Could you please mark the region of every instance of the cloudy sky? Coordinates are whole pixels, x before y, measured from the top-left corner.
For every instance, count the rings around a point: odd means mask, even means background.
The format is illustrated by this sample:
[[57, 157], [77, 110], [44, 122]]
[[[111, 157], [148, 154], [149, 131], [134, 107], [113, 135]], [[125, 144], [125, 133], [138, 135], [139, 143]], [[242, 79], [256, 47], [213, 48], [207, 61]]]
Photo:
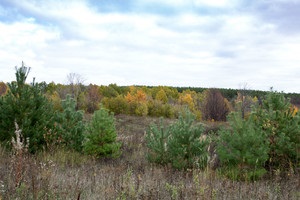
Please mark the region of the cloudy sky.
[[268, 90], [272, 86], [279, 91], [300, 93], [300, 0], [80, 0], [76, 1], [68, 0], [0, 0], [0, 81], [8, 82], [14, 80], [15, 65], [20, 66], [23, 60], [27, 66], [31, 66], [30, 81], [34, 76], [38, 82], [42, 81], [60, 83], [66, 83], [68, 73], [76, 73], [84, 77], [86, 84], [92, 83], [100, 85], [106, 85], [113, 83], [120, 85], [154, 85], [231, 88], [239, 88], [246, 83], [250, 89]]

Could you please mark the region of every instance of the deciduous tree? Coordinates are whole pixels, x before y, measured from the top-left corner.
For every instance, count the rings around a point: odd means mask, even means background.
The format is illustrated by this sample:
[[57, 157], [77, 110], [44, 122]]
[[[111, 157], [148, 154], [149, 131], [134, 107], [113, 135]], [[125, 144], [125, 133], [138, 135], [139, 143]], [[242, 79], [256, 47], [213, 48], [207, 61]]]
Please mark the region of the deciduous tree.
[[79, 97], [82, 91], [84, 80], [84, 79], [80, 74], [74, 73], [69, 73], [67, 76], [68, 86], [69, 84], [71, 97], [75, 99], [77, 104], [76, 105], [76, 109], [78, 109], [79, 105], [78, 107], [80, 100], [79, 102]]
[[101, 98], [101, 96], [99, 92], [99, 87], [96, 85], [94, 85], [90, 84], [87, 89], [86, 93], [87, 103], [87, 110], [89, 113], [93, 113], [94, 111], [99, 109], [99, 105]]
[[216, 89], [210, 89], [206, 91], [205, 92], [205, 98], [204, 103], [202, 109], [203, 114], [203, 118], [206, 120], [222, 121], [226, 121], [227, 114], [230, 112], [228, 104], [226, 104], [225, 99], [220, 92]]

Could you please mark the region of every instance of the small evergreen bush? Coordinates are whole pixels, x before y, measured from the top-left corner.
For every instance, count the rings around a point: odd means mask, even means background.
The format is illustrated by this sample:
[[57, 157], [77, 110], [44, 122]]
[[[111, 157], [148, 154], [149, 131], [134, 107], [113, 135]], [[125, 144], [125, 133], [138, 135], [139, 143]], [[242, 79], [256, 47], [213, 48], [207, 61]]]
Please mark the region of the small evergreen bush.
[[268, 139], [270, 151], [269, 152], [269, 158], [266, 167], [270, 170], [277, 170], [275, 169], [285, 170], [290, 169], [291, 165], [294, 166], [299, 165], [300, 139], [300, 113], [294, 114], [293, 106], [291, 104], [289, 100], [284, 97], [284, 94], [276, 92], [270, 91], [266, 96], [264, 100], [261, 105], [256, 108], [253, 113], [255, 120], [256, 126], [260, 127], [264, 135]]
[[168, 139], [170, 135], [170, 128], [165, 126], [163, 120], [163, 118], [160, 119], [160, 124], [157, 126], [156, 124], [152, 124], [150, 125], [148, 130], [147, 131], [146, 139], [147, 143], [147, 147], [149, 148], [148, 154], [147, 156], [149, 161], [152, 162], [160, 164], [165, 164], [169, 162], [170, 160], [168, 153], [167, 145], [168, 143]]
[[156, 125], [151, 125], [147, 133], [146, 139], [149, 150], [148, 154], [148, 158], [150, 162], [155, 162], [161, 164], [165, 164], [170, 163], [174, 168], [179, 169], [184, 169], [194, 167], [205, 167], [207, 160], [207, 154], [206, 149], [207, 141], [201, 138], [204, 128], [200, 125], [195, 125], [195, 116], [188, 110], [186, 110], [185, 113], [181, 113], [179, 118], [177, 122], [164, 128], [162, 120], [158, 128]]
[[[271, 91], [266, 96], [261, 105], [256, 106], [248, 118], [243, 120], [240, 113], [233, 113], [229, 116], [229, 120], [231, 129], [219, 131], [219, 137], [217, 151], [223, 165], [222, 171], [234, 179], [255, 179], [259, 178], [268, 170], [269, 172], [280, 171], [284, 172], [288, 170], [292, 171], [299, 166], [300, 138], [300, 116], [299, 112], [295, 114], [293, 107], [287, 98], [281, 93]], [[228, 170], [223, 170], [225, 167]]]
[[76, 101], [69, 95], [68, 94], [66, 99], [62, 101], [62, 104], [63, 112], [58, 112], [56, 116], [56, 123], [57, 121], [56, 128], [57, 136], [61, 137], [62, 141], [60, 142], [65, 145], [67, 148], [76, 150], [77, 151], [82, 151], [82, 143], [84, 139], [84, 135], [85, 126], [83, 122], [83, 115], [84, 115], [83, 111], [76, 111]]
[[217, 144], [217, 151], [223, 167], [225, 172], [230, 178], [235, 179], [256, 179], [263, 175], [264, 167], [265, 163], [268, 159], [269, 145], [266, 137], [263, 133], [261, 129], [256, 126], [251, 116], [248, 120], [243, 120], [240, 113], [231, 113], [228, 118], [231, 128], [229, 129], [221, 129], [219, 132], [219, 138]]
[[90, 155], [97, 157], [112, 157], [114, 158], [120, 156], [121, 153], [120, 148], [122, 144], [116, 141], [117, 134], [115, 124], [115, 119], [113, 115], [109, 111], [102, 107], [101, 106], [100, 110], [94, 112], [91, 122], [88, 124], [86, 132], [86, 139], [84, 143], [84, 152]]
[[202, 167], [206, 166], [207, 160], [207, 150], [206, 152], [207, 141], [201, 137], [204, 131], [204, 127], [200, 124], [196, 125], [194, 124], [195, 120], [195, 115], [188, 110], [184, 111], [186, 112], [180, 114], [178, 121], [171, 126], [170, 129], [171, 134], [168, 142], [168, 146], [170, 154], [173, 167], [178, 169], [195, 167], [193, 166], [196, 165]]

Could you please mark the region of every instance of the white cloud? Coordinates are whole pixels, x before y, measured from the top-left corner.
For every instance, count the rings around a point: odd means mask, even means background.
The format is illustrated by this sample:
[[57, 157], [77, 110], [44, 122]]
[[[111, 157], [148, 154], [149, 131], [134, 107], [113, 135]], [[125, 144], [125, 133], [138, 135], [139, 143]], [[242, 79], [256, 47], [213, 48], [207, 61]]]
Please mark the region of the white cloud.
[[230, 6], [235, 2], [232, 0], [196, 0], [194, 1], [197, 6], [203, 6], [201, 5], [216, 7], [225, 7]]
[[[300, 88], [290, 83], [297, 80], [297, 76], [300, 72], [297, 65], [299, 61], [297, 54], [300, 50], [300, 34], [289, 37], [285, 37], [278, 33], [275, 24], [265, 22], [250, 13], [240, 13], [235, 11], [231, 13], [221, 13], [217, 15], [202, 15], [195, 12], [181, 12], [172, 16], [149, 13], [121, 12], [100, 12], [83, 1], [47, 1], [43, 4], [33, 3], [29, 1], [21, 1], [19, 5], [22, 9], [26, 9], [28, 14], [23, 20], [9, 23], [0, 22], [0, 38], [6, 38], [1, 40], [0, 47], [0, 66], [11, 67], [11, 70], [0, 68], [0, 74], [11, 74], [12, 76], [0, 78], [6, 81], [13, 80], [14, 70], [13, 66], [20, 64], [23, 59], [32, 69], [31, 76], [36, 76], [38, 81], [49, 81], [64, 82], [67, 74], [73, 72], [81, 74], [87, 79], [86, 83], [106, 84], [115, 83], [122, 85], [134, 84], [213, 87], [225, 87], [238, 88], [240, 83], [248, 82], [255, 89], [263, 89], [267, 90], [272, 86], [279, 90], [300, 92]], [[199, 1], [189, 1], [191, 5], [229, 8], [236, 5], [236, 1]], [[181, 0], [175, 1], [168, 0], [163, 3], [174, 6], [186, 5], [186, 1]], [[147, 0], [146, 3], [160, 3], [155, 0]]]
[[44, 61], [42, 59], [42, 52], [51, 45], [49, 44], [59, 38], [59, 32], [54, 28], [37, 25], [33, 19], [29, 18], [29, 19], [22, 21], [9, 24], [3, 23], [0, 22], [0, 38], [2, 38], [0, 45], [0, 55], [1, 53], [0, 65], [11, 73], [6, 73], [5, 79], [8, 78], [7, 81], [11, 80], [12, 76], [10, 74], [14, 75], [14, 66], [20, 65], [21, 61], [23, 60], [31, 66], [36, 66], [38, 69]]
[[144, 1], [140, 1], [138, 4], [142, 5], [146, 3], [147, 4], [163, 4], [175, 7], [182, 6], [187, 6], [191, 5], [198, 6], [220, 7], [230, 7], [234, 5], [239, 2], [236, 0], [163, 0], [165, 1], [157, 0], [142, 0]]

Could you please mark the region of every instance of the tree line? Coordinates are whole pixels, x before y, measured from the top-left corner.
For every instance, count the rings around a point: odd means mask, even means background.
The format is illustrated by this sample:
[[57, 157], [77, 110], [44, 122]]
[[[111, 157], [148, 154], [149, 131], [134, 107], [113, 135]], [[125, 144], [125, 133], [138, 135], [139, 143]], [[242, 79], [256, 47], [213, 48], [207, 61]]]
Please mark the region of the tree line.
[[[46, 82], [36, 83], [46, 97], [52, 101], [56, 110], [63, 110], [62, 106], [60, 102], [65, 99], [69, 94], [76, 102], [75, 110], [81, 110], [87, 113], [92, 113], [100, 108], [100, 104], [116, 114], [125, 114], [143, 116], [148, 116], [173, 118], [177, 118], [180, 112], [187, 106], [200, 120], [226, 121], [228, 112], [242, 110], [243, 117], [248, 115], [252, 105], [261, 103], [263, 98], [269, 91], [250, 90], [245, 88], [241, 89], [200, 88], [186, 87], [150, 86], [119, 86], [116, 84], [111, 84], [107, 86], [91, 84], [87, 85], [83, 84], [83, 79], [79, 74], [72, 73], [67, 76], [68, 84], [56, 84], [53, 82], [47, 84]], [[289, 99], [296, 109], [300, 104], [300, 94], [294, 93], [285, 93], [284, 96]], [[0, 95], [5, 95], [9, 89], [9, 83], [0, 82]]]

